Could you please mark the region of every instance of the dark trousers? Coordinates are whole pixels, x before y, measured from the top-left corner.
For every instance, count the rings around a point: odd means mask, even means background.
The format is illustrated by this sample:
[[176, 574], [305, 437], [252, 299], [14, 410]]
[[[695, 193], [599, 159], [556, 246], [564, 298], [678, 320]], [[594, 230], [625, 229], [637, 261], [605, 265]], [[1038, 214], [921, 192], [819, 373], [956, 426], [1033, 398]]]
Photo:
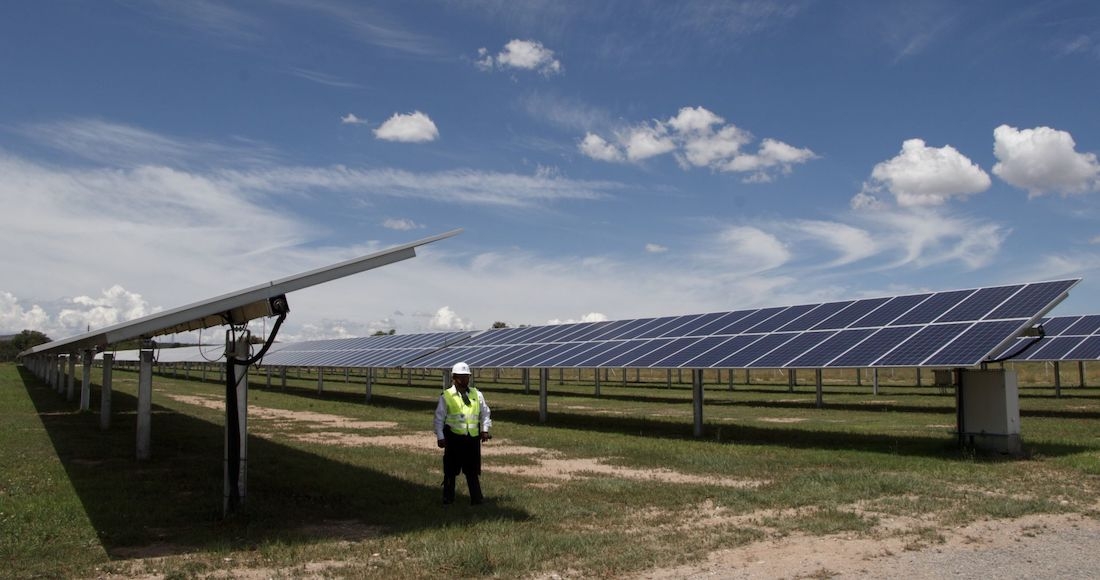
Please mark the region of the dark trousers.
[[472, 503], [482, 503], [483, 497], [479, 479], [481, 468], [481, 442], [479, 436], [470, 436], [451, 433], [448, 429], [444, 429], [446, 444], [443, 457], [444, 470], [443, 493], [443, 499], [446, 504], [454, 501], [455, 495], [456, 478], [461, 473], [465, 474], [467, 485]]

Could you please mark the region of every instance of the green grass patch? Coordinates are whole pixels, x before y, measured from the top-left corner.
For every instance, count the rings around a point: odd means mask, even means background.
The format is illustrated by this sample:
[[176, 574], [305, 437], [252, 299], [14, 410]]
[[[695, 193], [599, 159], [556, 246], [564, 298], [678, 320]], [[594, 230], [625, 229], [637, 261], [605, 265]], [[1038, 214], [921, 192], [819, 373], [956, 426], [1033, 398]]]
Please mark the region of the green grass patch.
[[[438, 376], [379, 375], [367, 405], [361, 376], [329, 373], [319, 394], [315, 373], [290, 373], [285, 390], [276, 375], [268, 388], [262, 371], [252, 377], [247, 505], [239, 515], [222, 519], [223, 388], [214, 372], [155, 376], [151, 460], [135, 460], [136, 373], [116, 367], [111, 428], [99, 429], [99, 385], [93, 385], [93, 413], [84, 413], [19, 367], [0, 364], [0, 556], [10, 577], [41, 577], [154, 574], [181, 579], [259, 569], [274, 577], [319, 576], [426, 578], [536, 575], [555, 572], [587, 576], [611, 576], [702, 560], [709, 551], [742, 545], [777, 534], [884, 536], [884, 518], [917, 518], [930, 524], [904, 532], [912, 549], [944, 541], [942, 530], [979, 519], [1095, 510], [1100, 452], [1094, 421], [1100, 417], [1100, 389], [1065, 388], [1060, 399], [1048, 388], [1024, 387], [1020, 401], [1027, 460], [1011, 460], [960, 451], [953, 440], [954, 397], [934, 386], [915, 387], [913, 372], [882, 373], [880, 395], [871, 395], [868, 372], [856, 386], [853, 374], [828, 373], [824, 409], [815, 408], [815, 391], [803, 375], [791, 390], [783, 373], [754, 373], [752, 384], [707, 384], [704, 437], [693, 437], [690, 385], [666, 382], [666, 373], [634, 373], [603, 380], [597, 398], [591, 375], [550, 375], [548, 424], [539, 423], [537, 383], [527, 393], [517, 373], [502, 373], [499, 382], [486, 374], [476, 380], [493, 408], [495, 445], [521, 445], [545, 450], [541, 454], [485, 455], [486, 467], [523, 468], [523, 473], [485, 472], [486, 506], [467, 506], [460, 477], [458, 504], [440, 506], [440, 458], [430, 433], [431, 415], [441, 386]], [[537, 475], [543, 459], [550, 457], [621, 468], [632, 475], [581, 471], [567, 479]], [[259, 409], [332, 415], [356, 422], [386, 422], [386, 427], [321, 424], [260, 413]], [[360, 439], [379, 435], [424, 438], [423, 446], [376, 446]], [[638, 474], [674, 473], [688, 481], [648, 479]]]

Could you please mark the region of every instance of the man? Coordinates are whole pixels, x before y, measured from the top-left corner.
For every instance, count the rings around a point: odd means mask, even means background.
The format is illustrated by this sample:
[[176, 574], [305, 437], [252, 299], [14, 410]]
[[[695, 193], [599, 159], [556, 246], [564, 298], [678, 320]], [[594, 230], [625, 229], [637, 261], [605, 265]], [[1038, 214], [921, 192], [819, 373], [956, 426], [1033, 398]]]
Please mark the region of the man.
[[434, 429], [437, 439], [437, 446], [444, 449], [443, 462], [444, 466], [443, 505], [454, 503], [456, 479], [459, 473], [465, 473], [471, 505], [483, 504], [483, 496], [479, 481], [481, 466], [481, 443], [488, 440], [491, 425], [490, 410], [479, 390], [470, 387], [471, 372], [466, 362], [459, 362], [452, 367], [452, 386], [444, 391], [439, 398], [434, 418]]

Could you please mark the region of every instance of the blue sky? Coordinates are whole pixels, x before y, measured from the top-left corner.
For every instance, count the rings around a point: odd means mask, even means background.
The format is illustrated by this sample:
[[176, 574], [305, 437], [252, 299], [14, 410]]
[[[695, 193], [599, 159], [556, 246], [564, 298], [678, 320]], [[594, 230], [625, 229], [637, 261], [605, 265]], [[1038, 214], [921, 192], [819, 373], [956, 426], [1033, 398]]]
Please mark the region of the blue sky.
[[570, 1], [421, 0], [367, 3], [331, 0], [127, 2], [9, 2], [0, 6], [0, 234], [9, 251], [0, 285], [0, 332], [36, 328], [59, 338], [460, 227], [464, 234], [426, 247], [412, 260], [292, 295], [287, 339], [362, 335], [377, 330], [417, 331], [678, 314], [1074, 277], [1085, 278], [1056, 314], [1100, 313], [1100, 7], [1093, 2]]

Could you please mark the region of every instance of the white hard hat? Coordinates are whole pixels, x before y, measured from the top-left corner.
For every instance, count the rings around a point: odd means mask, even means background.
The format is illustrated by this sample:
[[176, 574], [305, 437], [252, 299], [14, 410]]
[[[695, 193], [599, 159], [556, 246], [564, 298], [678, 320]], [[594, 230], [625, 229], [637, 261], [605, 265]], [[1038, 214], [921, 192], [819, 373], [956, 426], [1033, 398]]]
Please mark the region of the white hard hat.
[[463, 362], [457, 362], [452, 368], [452, 374], [470, 375], [471, 373], [470, 369], [467, 363]]

